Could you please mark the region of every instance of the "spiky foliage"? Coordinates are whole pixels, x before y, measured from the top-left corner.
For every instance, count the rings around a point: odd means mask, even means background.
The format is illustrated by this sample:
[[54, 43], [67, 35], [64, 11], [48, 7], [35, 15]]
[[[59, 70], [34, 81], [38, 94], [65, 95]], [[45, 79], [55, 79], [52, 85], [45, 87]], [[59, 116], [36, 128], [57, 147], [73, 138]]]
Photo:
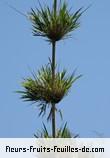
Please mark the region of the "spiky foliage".
[[[75, 138], [79, 136], [80, 135], [73, 135], [70, 131], [67, 126], [67, 123], [65, 123], [65, 125], [56, 131], [56, 138]], [[34, 136], [36, 138], [52, 138], [52, 134], [51, 136], [47, 129], [44, 123], [43, 122], [43, 126], [42, 131], [37, 131], [36, 135], [35, 133]]]
[[[33, 73], [33, 78], [28, 78], [23, 81], [22, 85], [24, 89], [23, 91], [17, 91], [23, 95], [20, 97], [26, 101], [30, 101], [34, 103], [36, 103], [37, 102], [40, 109], [40, 111], [39, 115], [45, 114], [47, 106], [48, 104], [50, 108], [51, 106], [51, 104], [54, 103], [56, 104], [60, 102], [68, 93], [72, 85], [75, 81], [81, 77], [81, 75], [80, 75], [76, 77], [74, 73], [70, 76], [67, 75], [67, 71], [65, 70], [64, 70], [61, 72], [57, 71], [55, 75], [54, 87], [54, 91], [53, 92], [52, 77], [51, 66], [50, 64], [46, 66], [41, 68], [41, 70], [39, 70], [37, 74], [35, 73]], [[52, 112], [52, 108], [51, 107], [50, 112], [48, 118], [48, 120], [51, 116]], [[57, 111], [57, 108], [56, 109]]]
[[57, 132], [57, 138], [72, 138], [72, 134], [68, 128], [67, 127], [67, 123], [63, 126], [65, 127], [61, 127]]
[[35, 139], [36, 138], [51, 138], [51, 137], [44, 123], [43, 122], [43, 126], [42, 131], [39, 130], [38, 132], [38, 129], [36, 134], [34, 134]]
[[36, 36], [40, 36], [48, 38], [49, 42], [58, 41], [62, 39], [63, 39], [69, 35], [70, 35], [70, 31], [71, 32], [78, 28], [80, 24], [79, 19], [83, 12], [81, 8], [74, 13], [71, 13], [70, 10], [69, 10], [66, 2], [62, 3], [64, 4], [60, 4], [60, 6], [57, 10], [55, 15], [54, 9], [54, 5], [51, 10], [48, 6], [43, 8], [44, 7], [40, 6], [40, 9], [31, 9], [31, 12], [29, 14], [29, 19], [31, 20], [33, 28], [33, 35]]

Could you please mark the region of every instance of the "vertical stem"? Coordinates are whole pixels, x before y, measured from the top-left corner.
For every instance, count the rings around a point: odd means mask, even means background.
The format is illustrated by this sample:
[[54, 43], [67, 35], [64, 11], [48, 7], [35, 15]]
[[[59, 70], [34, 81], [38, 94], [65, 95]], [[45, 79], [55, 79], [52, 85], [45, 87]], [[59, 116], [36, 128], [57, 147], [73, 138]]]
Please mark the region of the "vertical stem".
[[[55, 75], [55, 65], [56, 67], [55, 62], [55, 57], [56, 45], [56, 41], [52, 41], [52, 85], [53, 87], [52, 86], [53, 90], [54, 93], [54, 89]], [[52, 103], [52, 137], [55, 138], [56, 136], [56, 127], [55, 112], [55, 103]], [[53, 9], [54, 7], [54, 15], [56, 18], [57, 4], [57, 0], [54, 0]]]
[[52, 103], [52, 137], [55, 138], [56, 136], [56, 126], [55, 113], [55, 105], [56, 104]]
[[[53, 82], [54, 82], [55, 76], [55, 56], [56, 46], [56, 42], [53, 41], [52, 44], [52, 76]], [[54, 85], [53, 86], [54, 88]], [[53, 83], [53, 84], [54, 84], [54, 83]]]
[[54, 13], [56, 16], [57, 6], [57, 0], [54, 0]]
[[[55, 65], [56, 67], [55, 62], [55, 55], [56, 47], [56, 43], [54, 40], [52, 43], [52, 81], [53, 91], [54, 93], [54, 89], [55, 75]], [[52, 137], [55, 138], [56, 136], [56, 127], [55, 114], [55, 105], [56, 104], [52, 103]]]
[[[56, 45], [56, 41], [52, 41], [52, 84], [53, 88], [52, 86], [53, 90], [53, 94], [54, 93], [54, 89], [55, 75], [55, 65], [56, 67], [55, 63], [55, 59]], [[55, 138], [56, 136], [56, 127], [55, 112], [55, 103], [52, 103], [52, 137]], [[57, 6], [57, 0], [54, 0], [53, 9], [54, 7], [54, 16], [56, 16]]]

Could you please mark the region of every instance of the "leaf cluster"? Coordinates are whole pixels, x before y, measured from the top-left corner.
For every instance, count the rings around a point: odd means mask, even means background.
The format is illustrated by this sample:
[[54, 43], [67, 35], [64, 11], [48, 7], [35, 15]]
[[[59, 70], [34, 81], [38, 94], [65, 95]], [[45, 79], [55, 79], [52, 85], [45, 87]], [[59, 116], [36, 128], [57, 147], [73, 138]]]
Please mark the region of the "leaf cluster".
[[[73, 74], [69, 76], [67, 73], [67, 71], [65, 69], [61, 72], [57, 71], [55, 75], [54, 86], [53, 88], [52, 76], [52, 72], [51, 65], [49, 64], [44, 67], [42, 67], [39, 71], [38, 69], [38, 73], [32, 73], [32, 77], [25, 79], [24, 80], [22, 83], [23, 90], [17, 92], [21, 93], [21, 98], [25, 101], [30, 101], [34, 103], [39, 103], [37, 104], [38, 106], [40, 111], [39, 115], [44, 115], [46, 111], [47, 107], [47, 104], [50, 108], [51, 106], [50, 111], [48, 116], [48, 120], [51, 118], [52, 110], [51, 104], [58, 104], [68, 93], [72, 85], [75, 81], [81, 77], [81, 75], [77, 76], [75, 76], [74, 72]], [[60, 112], [61, 117], [62, 116], [61, 111], [56, 108], [55, 110], [58, 112]]]
[[43, 8], [42, 7], [41, 5], [39, 10], [37, 7], [34, 11], [34, 9], [31, 9], [31, 12], [29, 14], [29, 19], [31, 20], [33, 28], [33, 35], [35, 36], [39, 36], [46, 37], [50, 42], [57, 41], [58, 41], [67, 37], [70, 35], [70, 31], [71, 32], [78, 28], [80, 24], [79, 19], [82, 14], [83, 13], [82, 8], [78, 9], [75, 13], [71, 13], [66, 2], [65, 1], [62, 5], [61, 3], [59, 10], [58, 8], [56, 13], [55, 15], [54, 8], [53, 6], [51, 10], [48, 6]]
[[[80, 135], [73, 135], [70, 131], [67, 126], [67, 123], [65, 123], [65, 125], [56, 131], [56, 138], [75, 138], [79, 136]], [[44, 123], [43, 122], [43, 126], [42, 131], [37, 131], [36, 135], [35, 133], [34, 136], [36, 138], [52, 138], [52, 137], [49, 133]]]
[[68, 94], [69, 90], [74, 82], [79, 78], [81, 77], [81, 75], [76, 77], [75, 78], [74, 73], [70, 76], [67, 75], [67, 71], [65, 70], [64, 70], [61, 72], [57, 71], [55, 75], [54, 87], [53, 89], [52, 75], [51, 68], [48, 64], [46, 67], [43, 67], [38, 71], [37, 75], [36, 73], [33, 73], [33, 77], [31, 78], [24, 79], [23, 83], [22, 81], [22, 86], [24, 87], [24, 91], [18, 91], [22, 93], [22, 99], [24, 99], [26, 101], [41, 102], [43, 104], [49, 104], [53, 103], [57, 104], [58, 103]]

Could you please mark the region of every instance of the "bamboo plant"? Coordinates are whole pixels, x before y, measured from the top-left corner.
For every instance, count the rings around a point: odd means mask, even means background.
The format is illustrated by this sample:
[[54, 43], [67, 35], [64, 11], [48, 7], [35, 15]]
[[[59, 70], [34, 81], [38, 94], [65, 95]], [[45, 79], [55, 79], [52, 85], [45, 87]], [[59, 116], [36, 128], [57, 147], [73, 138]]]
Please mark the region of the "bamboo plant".
[[[82, 8], [78, 9], [76, 12], [72, 13], [71, 12], [68, 8], [68, 7], [67, 3], [60, 0], [59, 5], [57, 0], [53, 0], [53, 4], [52, 8], [48, 7], [49, 6], [43, 7], [40, 4], [40, 9], [38, 8], [35, 9], [31, 8], [31, 10], [29, 14], [28, 15], [30, 20], [32, 24], [33, 35], [35, 36], [39, 36], [45, 38], [51, 45], [52, 51], [52, 55], [47, 65], [42, 67], [37, 73], [33, 73], [33, 76], [24, 80], [22, 84], [23, 90], [19, 92], [23, 95], [20, 97], [26, 101], [30, 101], [37, 104], [40, 110], [39, 115], [44, 115], [46, 111], [47, 108], [50, 108], [50, 111], [48, 115], [48, 120], [51, 119], [52, 127], [52, 132], [51, 137], [56, 138], [59, 134], [61, 137], [61, 129], [58, 131], [56, 128], [56, 116], [57, 106], [56, 106], [68, 93], [72, 85], [75, 81], [81, 77], [81, 75], [77, 76], [75, 76], [74, 72], [72, 75], [68, 75], [66, 70], [61, 71], [61, 72], [57, 70], [56, 57], [56, 45], [58, 41], [63, 40], [70, 36], [72, 31], [76, 30], [80, 25], [80, 24], [79, 20], [82, 14], [83, 13]], [[64, 131], [68, 132], [65, 126]], [[45, 132], [47, 133], [44, 125]]]

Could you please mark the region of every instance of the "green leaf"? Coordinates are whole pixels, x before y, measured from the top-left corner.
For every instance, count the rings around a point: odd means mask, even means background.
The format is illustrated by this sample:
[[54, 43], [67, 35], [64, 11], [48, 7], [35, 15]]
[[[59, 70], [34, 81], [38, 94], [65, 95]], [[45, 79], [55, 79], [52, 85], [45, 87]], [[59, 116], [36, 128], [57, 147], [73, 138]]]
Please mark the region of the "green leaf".
[[54, 5], [51, 10], [48, 6], [43, 8], [40, 4], [40, 9], [35, 9], [35, 10], [31, 8], [31, 10], [29, 14], [29, 18], [32, 23], [32, 28], [34, 37], [35, 36], [39, 36], [47, 38], [49, 42], [58, 41], [66, 38], [71, 35], [70, 34], [70, 33], [78, 28], [80, 23], [79, 20], [79, 19], [83, 13], [82, 8], [78, 9], [75, 13], [70, 13], [70, 10], [68, 8], [67, 3], [64, 2], [62, 5], [60, 2], [60, 6], [57, 10], [56, 14], [54, 14]]

